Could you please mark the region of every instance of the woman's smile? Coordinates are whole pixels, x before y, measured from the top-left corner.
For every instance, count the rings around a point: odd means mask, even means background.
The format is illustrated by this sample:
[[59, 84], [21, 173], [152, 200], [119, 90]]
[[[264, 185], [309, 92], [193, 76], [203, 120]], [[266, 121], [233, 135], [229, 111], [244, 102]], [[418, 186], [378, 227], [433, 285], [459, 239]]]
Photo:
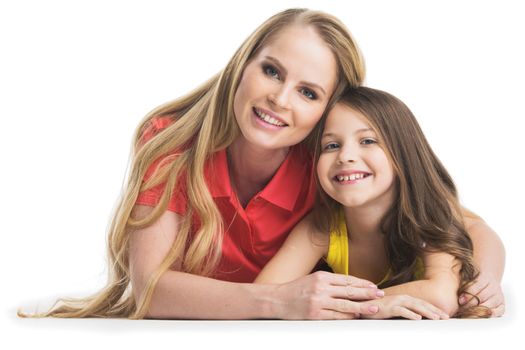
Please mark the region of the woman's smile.
[[245, 67], [234, 98], [234, 114], [243, 139], [258, 149], [273, 150], [287, 148], [303, 141], [313, 129], [321, 117], [337, 82], [337, 62], [331, 49], [312, 27], [292, 26], [283, 30], [280, 35], [270, 40], [255, 56], [250, 59]]
[[254, 116], [258, 123], [260, 125], [271, 130], [279, 130], [289, 125], [281, 118], [277, 115], [271, 111], [255, 107], [253, 107]]

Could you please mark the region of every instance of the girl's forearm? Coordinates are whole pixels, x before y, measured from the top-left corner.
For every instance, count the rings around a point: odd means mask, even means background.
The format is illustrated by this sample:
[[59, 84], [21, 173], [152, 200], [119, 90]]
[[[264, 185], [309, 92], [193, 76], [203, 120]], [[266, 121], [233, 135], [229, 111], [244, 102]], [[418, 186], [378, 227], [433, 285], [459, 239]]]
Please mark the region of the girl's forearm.
[[161, 277], [156, 287], [146, 315], [147, 318], [170, 319], [244, 319], [267, 318], [278, 318], [278, 309], [274, 306], [278, 303], [274, 295], [275, 286], [227, 282], [176, 271], [166, 271]]
[[457, 299], [457, 287], [456, 279], [451, 277], [452, 278], [432, 279], [418, 280], [390, 287], [384, 289], [386, 295], [399, 295], [403, 294], [422, 299], [432, 304], [448, 314], [449, 316], [453, 316], [457, 311], [459, 306]]

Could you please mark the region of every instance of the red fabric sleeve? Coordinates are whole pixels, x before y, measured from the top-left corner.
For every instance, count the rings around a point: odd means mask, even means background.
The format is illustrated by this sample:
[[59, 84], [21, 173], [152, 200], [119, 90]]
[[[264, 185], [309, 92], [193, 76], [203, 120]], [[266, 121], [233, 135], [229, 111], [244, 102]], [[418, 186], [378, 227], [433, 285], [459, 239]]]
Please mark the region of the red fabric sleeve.
[[[172, 194], [168, 204], [168, 209], [181, 215], [185, 214], [187, 201], [186, 192], [184, 181], [178, 181], [177, 185]], [[140, 192], [136, 201], [135, 204], [139, 205], [154, 206], [158, 203], [164, 191], [165, 184], [160, 184], [152, 188], [141, 192]], [[160, 131], [166, 127], [171, 123], [171, 119], [168, 117], [159, 117], [151, 120], [151, 124], [145, 129], [141, 140], [145, 143], [153, 137]], [[162, 159], [156, 159], [147, 170], [144, 178], [143, 183], [151, 177], [155, 171], [161, 160]], [[182, 175], [179, 179], [183, 179]]]

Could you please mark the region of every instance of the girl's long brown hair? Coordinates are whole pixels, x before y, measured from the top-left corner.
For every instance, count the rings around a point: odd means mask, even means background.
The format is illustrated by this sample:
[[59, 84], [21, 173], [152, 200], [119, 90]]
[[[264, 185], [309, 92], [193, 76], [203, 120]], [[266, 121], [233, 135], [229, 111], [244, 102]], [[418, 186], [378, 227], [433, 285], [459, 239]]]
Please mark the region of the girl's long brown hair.
[[[334, 54], [337, 62], [338, 80], [334, 96], [349, 86], [358, 86], [363, 82], [365, 73], [364, 62], [359, 49], [346, 27], [335, 17], [322, 12], [305, 9], [289, 9], [274, 15], [257, 28], [240, 47], [223, 70], [188, 95], [156, 108], [143, 119], [136, 129], [131, 156], [131, 169], [116, 211], [109, 226], [108, 249], [110, 274], [108, 284], [98, 293], [90, 297], [75, 300], [63, 299], [47, 313], [31, 316], [74, 317], [118, 317], [143, 318], [146, 314], [156, 285], [161, 275], [171, 267], [175, 261], [180, 261], [184, 272], [209, 276], [214, 270], [221, 256], [222, 237], [224, 226], [221, 215], [207, 187], [204, 177], [204, 165], [212, 154], [229, 146], [239, 133], [233, 110], [233, 100], [243, 72], [248, 62], [283, 29], [291, 25], [308, 26], [314, 28]], [[163, 262], [151, 276], [141, 296], [136, 300], [132, 292], [128, 244], [130, 232], [149, 226], [157, 220], [166, 210], [177, 181], [186, 181], [188, 205], [175, 241]], [[165, 184], [164, 191], [156, 207], [145, 218], [134, 218], [131, 214], [139, 193], [159, 184]], [[142, 135], [159, 116], [171, 118], [173, 123], [145, 142]], [[147, 170], [158, 159], [162, 159], [154, 174], [145, 183], [143, 180]], [[192, 234], [191, 219], [194, 215], [199, 219], [200, 227], [196, 233]], [[312, 138], [305, 140], [306, 145], [313, 145]], [[30, 316], [20, 312], [19, 316]], [[174, 150], [181, 150], [174, 156]]]
[[[473, 244], [464, 226], [463, 219], [464, 215], [474, 215], [460, 206], [455, 185], [451, 177], [431, 148], [414, 116], [407, 106], [397, 98], [385, 92], [367, 87], [360, 87], [347, 89], [340, 97], [339, 101], [364, 115], [379, 137], [387, 155], [392, 163], [396, 175], [397, 187], [397, 198], [382, 220], [381, 229], [385, 236], [385, 249], [391, 268], [390, 278], [381, 285], [382, 288], [407, 282], [413, 280], [416, 263], [416, 259], [426, 251], [442, 251], [454, 256], [461, 265], [459, 295], [477, 278], [478, 272], [473, 263]], [[329, 232], [337, 228], [337, 213], [341, 205], [326, 194], [319, 184], [318, 197], [314, 206], [314, 216], [320, 232]], [[490, 317], [490, 310], [485, 307], [475, 307], [458, 311], [457, 317]], [[323, 119], [316, 135], [319, 144], [326, 117]], [[320, 150], [318, 146], [315, 159], [319, 160]]]

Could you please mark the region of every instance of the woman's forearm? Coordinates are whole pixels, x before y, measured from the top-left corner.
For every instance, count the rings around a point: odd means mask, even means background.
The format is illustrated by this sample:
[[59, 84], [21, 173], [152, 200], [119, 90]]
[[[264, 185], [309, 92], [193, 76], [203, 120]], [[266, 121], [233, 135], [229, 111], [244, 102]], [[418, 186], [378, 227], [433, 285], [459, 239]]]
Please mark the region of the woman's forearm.
[[[260, 318], [283, 319], [351, 319], [358, 315], [371, 315], [377, 312], [377, 308], [357, 301], [377, 298], [377, 289], [370, 286], [370, 282], [353, 277], [320, 271], [287, 283], [271, 285], [227, 282], [190, 274], [170, 270], [162, 275], [154, 291], [146, 316], [148, 318], [175, 319], [255, 319]], [[352, 295], [354, 300], [347, 300], [348, 295]]]
[[162, 275], [154, 291], [153, 296], [146, 315], [147, 318], [170, 319], [241, 319], [274, 318], [279, 318], [273, 294], [276, 286], [266, 285], [258, 285], [246, 283], [233, 283], [171, 270]]
[[488, 275], [501, 282], [505, 265], [505, 250], [502, 242], [498, 235], [482, 220], [478, 219], [470, 222], [466, 228], [473, 242], [474, 250], [473, 258], [476, 265], [482, 273]]

